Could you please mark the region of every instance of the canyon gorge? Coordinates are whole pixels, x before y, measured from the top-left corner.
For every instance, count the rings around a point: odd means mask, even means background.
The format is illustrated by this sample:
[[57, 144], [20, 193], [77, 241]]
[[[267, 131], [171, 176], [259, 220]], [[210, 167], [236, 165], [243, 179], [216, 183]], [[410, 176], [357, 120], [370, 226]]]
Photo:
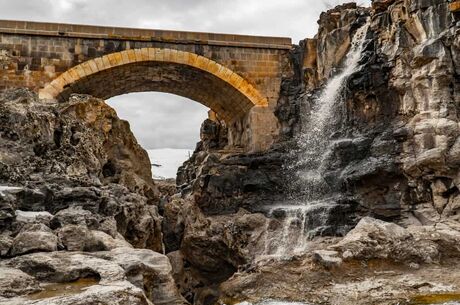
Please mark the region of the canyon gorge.
[[[319, 15], [317, 35], [287, 49], [283, 45], [256, 53], [280, 76], [265, 80], [254, 72], [253, 86], [238, 78], [235, 89], [225, 85], [219, 95], [225, 102], [209, 105], [226, 111], [211, 111], [201, 126], [200, 139], [192, 156], [178, 169], [176, 180], [154, 180], [148, 154], [138, 143], [129, 126], [98, 94], [97, 83], [110, 96], [106, 89], [112, 77], [118, 77], [116, 93], [157, 89], [141, 76], [145, 68], [151, 73], [170, 71], [169, 83], [162, 80], [160, 91], [176, 84], [183, 93], [191, 90], [184, 82], [201, 82], [191, 94], [211, 101], [226, 78], [216, 79], [181, 67], [182, 52], [171, 66], [129, 63], [123, 70], [105, 70], [80, 78], [76, 85], [48, 86], [44, 100], [33, 85], [21, 86], [5, 82], [0, 93], [0, 304], [60, 305], [65, 304], [114, 304], [269, 305], [460, 304], [460, 2], [444, 0], [373, 0], [370, 8], [347, 2]], [[45, 77], [29, 70], [22, 79], [16, 69], [22, 63], [0, 43], [0, 82], [9, 76], [19, 82]], [[207, 69], [216, 75], [225, 68], [207, 62]], [[200, 45], [195, 61], [207, 54]], [[252, 65], [231, 64], [243, 71]], [[147, 57], [156, 47], [144, 46]], [[266, 92], [268, 99], [259, 98], [258, 92]], [[234, 110], [229, 103], [233, 97], [237, 102]], [[109, 63], [117, 66], [115, 55]]]

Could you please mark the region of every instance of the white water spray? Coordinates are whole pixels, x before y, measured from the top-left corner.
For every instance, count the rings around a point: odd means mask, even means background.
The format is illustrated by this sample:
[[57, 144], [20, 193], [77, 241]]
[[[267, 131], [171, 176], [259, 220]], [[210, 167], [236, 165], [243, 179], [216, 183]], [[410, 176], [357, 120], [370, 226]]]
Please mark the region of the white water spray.
[[298, 143], [300, 148], [298, 156], [298, 162], [292, 167], [297, 169], [297, 175], [295, 183], [301, 185], [301, 193], [292, 204], [272, 207], [269, 214], [276, 217], [278, 214], [282, 220], [282, 228], [276, 228], [272, 230], [267, 229], [264, 256], [287, 256], [305, 252], [307, 245], [307, 241], [312, 229], [324, 226], [333, 207], [331, 197], [334, 197], [334, 192], [324, 179], [325, 163], [331, 141], [331, 137], [336, 130], [336, 126], [341, 117], [342, 112], [339, 107], [343, 104], [343, 94], [348, 78], [357, 71], [364, 46], [365, 38], [369, 25], [369, 23], [357, 30], [352, 40], [351, 46], [345, 60], [343, 70], [335, 76], [331, 78], [311, 109], [309, 119], [302, 127], [302, 132]]
[[357, 30], [353, 38], [350, 49], [346, 57], [343, 70], [329, 81], [314, 105], [310, 112], [310, 119], [305, 123], [299, 140], [300, 154], [296, 166], [304, 169], [297, 172], [299, 180], [304, 186], [305, 192], [309, 199], [318, 198], [322, 198], [328, 190], [327, 186], [324, 182], [323, 175], [325, 163], [324, 161], [327, 154], [332, 134], [335, 130], [334, 126], [341, 117], [341, 112], [339, 106], [343, 104], [343, 92], [348, 79], [351, 75], [357, 71], [362, 52], [364, 46], [365, 38], [369, 25], [367, 24]]

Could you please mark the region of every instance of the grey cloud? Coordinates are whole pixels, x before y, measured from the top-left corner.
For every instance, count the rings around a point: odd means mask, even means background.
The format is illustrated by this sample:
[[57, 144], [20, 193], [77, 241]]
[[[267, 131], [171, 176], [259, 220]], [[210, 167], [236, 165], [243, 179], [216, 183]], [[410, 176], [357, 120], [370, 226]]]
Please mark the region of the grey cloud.
[[129, 121], [133, 132], [141, 145], [146, 149], [165, 148], [186, 148], [193, 149], [199, 140], [199, 129], [200, 125], [207, 116], [208, 108], [198, 103], [185, 98], [163, 93], [133, 93], [112, 98], [108, 102], [111, 106], [115, 108], [119, 117]]

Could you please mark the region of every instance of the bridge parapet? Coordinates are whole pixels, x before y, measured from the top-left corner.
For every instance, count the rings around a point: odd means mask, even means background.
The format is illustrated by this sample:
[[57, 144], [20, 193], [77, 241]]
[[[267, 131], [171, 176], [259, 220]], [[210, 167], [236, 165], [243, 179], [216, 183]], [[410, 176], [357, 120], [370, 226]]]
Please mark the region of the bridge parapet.
[[291, 38], [227, 34], [198, 32], [145, 29], [117, 27], [112, 27], [88, 25], [50, 23], [8, 20], [0, 20], [0, 33], [47, 36], [84, 38], [128, 40], [139, 41], [166, 42], [182, 44], [197, 44], [259, 48], [276, 49], [290, 49], [292, 46]]

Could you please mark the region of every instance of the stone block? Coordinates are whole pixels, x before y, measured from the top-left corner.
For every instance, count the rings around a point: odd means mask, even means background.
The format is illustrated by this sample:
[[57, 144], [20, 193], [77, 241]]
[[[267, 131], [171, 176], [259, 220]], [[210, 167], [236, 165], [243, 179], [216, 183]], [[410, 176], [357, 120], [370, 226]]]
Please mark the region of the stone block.
[[146, 48], [141, 48], [140, 51], [140, 61], [147, 61], [149, 60], [148, 49]]
[[129, 62], [134, 62], [136, 61], [136, 57], [135, 52], [133, 49], [131, 49], [127, 51], [128, 53]]
[[449, 6], [451, 12], [460, 12], [460, 1], [457, 1], [450, 3]]
[[89, 61], [82, 63], [81, 66], [85, 72], [85, 75], [89, 75], [93, 74], [93, 72], [90, 65], [89, 66]]
[[96, 64], [98, 71], [101, 71], [105, 69], [104, 63], [102, 58], [99, 57], [94, 59], [94, 63]]

